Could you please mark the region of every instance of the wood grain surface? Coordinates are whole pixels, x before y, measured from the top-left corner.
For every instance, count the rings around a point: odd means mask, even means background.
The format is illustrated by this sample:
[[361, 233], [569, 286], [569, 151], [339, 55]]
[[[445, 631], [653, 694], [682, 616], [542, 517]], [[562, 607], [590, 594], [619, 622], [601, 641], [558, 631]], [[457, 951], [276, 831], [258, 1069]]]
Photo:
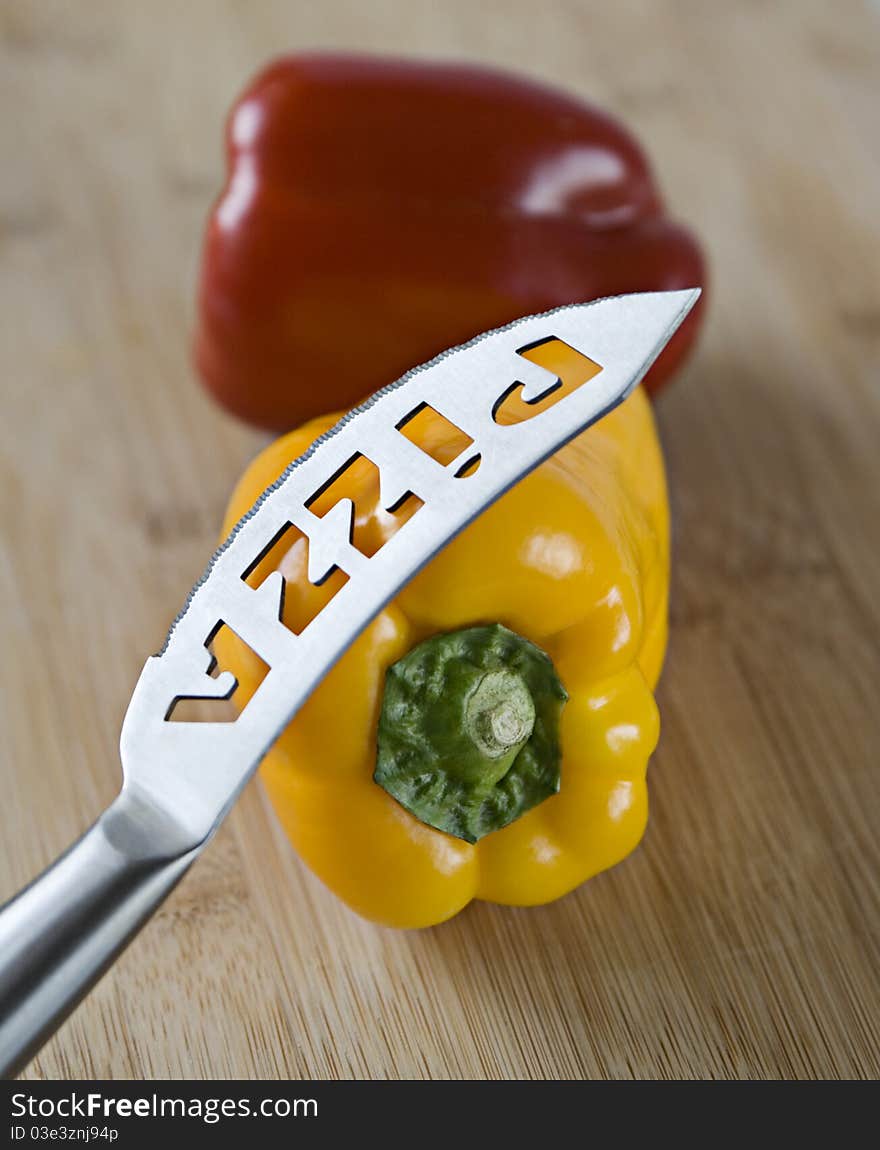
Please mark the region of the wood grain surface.
[[658, 405], [676, 513], [672, 649], [660, 692], [664, 734], [651, 770], [653, 813], [646, 840], [633, 858], [553, 906], [524, 912], [477, 905], [448, 925], [420, 933], [393, 933], [357, 920], [304, 869], [285, 842], [258, 785], [252, 784], [202, 861], [112, 971], [25, 1073], [33, 1077], [876, 1077], [880, 1071], [878, 989], [880, 773], [880, 228], [880, 8], [867, 3], [653, 2], [608, 4], [325, 0], [321, 3], [3, 1], [0, 11], [0, 620], [1, 898], [12, 894], [96, 818], [119, 784], [118, 731], [132, 685], [211, 550], [230, 486], [261, 441], [216, 410], [197, 387], [187, 354], [201, 226], [222, 176], [221, 125], [231, 98], [258, 66], [279, 50], [327, 46], [492, 60], [561, 83], [624, 116], [644, 139], [673, 208], [705, 238], [713, 268], [711, 316], [698, 356]]

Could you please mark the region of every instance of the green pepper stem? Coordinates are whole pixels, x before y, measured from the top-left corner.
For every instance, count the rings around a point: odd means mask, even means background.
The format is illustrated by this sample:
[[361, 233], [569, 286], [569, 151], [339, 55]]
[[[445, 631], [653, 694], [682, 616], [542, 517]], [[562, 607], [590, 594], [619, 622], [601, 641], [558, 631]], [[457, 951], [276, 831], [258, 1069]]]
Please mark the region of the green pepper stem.
[[508, 824], [559, 788], [559, 718], [567, 696], [548, 656], [528, 640], [497, 624], [438, 635], [418, 645], [388, 670], [379, 725], [375, 781], [422, 822], [471, 842]]
[[535, 706], [527, 686], [520, 676], [506, 669], [488, 672], [479, 682], [467, 700], [465, 708], [465, 728], [475, 745], [490, 759], [509, 754], [512, 748], [520, 748], [532, 734], [535, 720]]

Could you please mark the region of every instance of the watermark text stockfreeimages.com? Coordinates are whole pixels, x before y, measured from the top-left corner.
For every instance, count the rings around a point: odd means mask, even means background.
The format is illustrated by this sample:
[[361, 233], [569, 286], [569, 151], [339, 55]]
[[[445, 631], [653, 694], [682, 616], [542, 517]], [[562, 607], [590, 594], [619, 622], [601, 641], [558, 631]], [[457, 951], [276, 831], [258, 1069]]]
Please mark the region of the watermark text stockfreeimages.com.
[[211, 1125], [224, 1118], [245, 1118], [250, 1117], [279, 1118], [318, 1117], [318, 1104], [315, 1098], [289, 1098], [282, 1096], [259, 1099], [231, 1098], [165, 1097], [154, 1093], [135, 1098], [117, 1097], [96, 1091], [72, 1092], [59, 1098], [39, 1097], [22, 1092], [13, 1094], [11, 1101], [11, 1118], [16, 1119], [96, 1119], [105, 1121], [136, 1118], [160, 1119], [197, 1118]]

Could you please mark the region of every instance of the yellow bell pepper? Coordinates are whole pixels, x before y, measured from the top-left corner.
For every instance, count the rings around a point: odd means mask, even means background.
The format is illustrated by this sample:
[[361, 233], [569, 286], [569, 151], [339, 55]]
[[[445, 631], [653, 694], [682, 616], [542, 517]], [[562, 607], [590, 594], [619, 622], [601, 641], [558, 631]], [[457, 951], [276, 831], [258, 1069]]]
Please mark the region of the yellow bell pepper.
[[[359, 915], [395, 927], [423, 927], [451, 918], [474, 898], [520, 906], [551, 902], [626, 856], [640, 841], [647, 819], [646, 767], [660, 734], [653, 692], [668, 640], [669, 522], [663, 463], [649, 402], [641, 390], [511, 489], [440, 553], [376, 619], [327, 676], [277, 741], [261, 767], [262, 780], [294, 847], [312, 870]], [[303, 536], [266, 556], [257, 577], [279, 568], [286, 579], [283, 620], [298, 632], [346, 579], [337, 570], [318, 588], [307, 580], [307, 543]], [[368, 554], [376, 551], [414, 509], [382, 510], [376, 477], [364, 459], [341, 476], [334, 497], [355, 497], [354, 543]], [[339, 416], [314, 420], [273, 443], [248, 467], [230, 502], [224, 529], [228, 531], [267, 486]], [[240, 681], [234, 700], [243, 708], [266, 669], [230, 631], [216, 640], [218, 661]], [[425, 414], [418, 441], [440, 457], [457, 453], [446, 424]]]

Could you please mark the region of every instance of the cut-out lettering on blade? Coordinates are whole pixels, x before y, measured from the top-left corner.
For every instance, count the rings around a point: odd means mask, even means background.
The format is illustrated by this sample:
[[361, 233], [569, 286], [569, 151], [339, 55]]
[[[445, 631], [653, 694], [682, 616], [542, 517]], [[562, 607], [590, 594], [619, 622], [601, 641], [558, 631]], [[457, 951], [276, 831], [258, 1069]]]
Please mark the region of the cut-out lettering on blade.
[[[209, 833], [270, 745], [328, 669], [365, 626], [434, 553], [516, 481], [625, 398], [646, 371], [697, 298], [697, 290], [621, 297], [564, 308], [493, 331], [418, 368], [346, 417], [288, 469], [237, 526], [216, 555], [169, 634], [165, 649], [146, 663], [123, 727], [122, 751], [127, 780], [155, 802], [173, 806], [178, 819], [183, 811], [194, 839]], [[214, 677], [210, 644], [221, 623], [232, 630], [268, 670], [235, 722], [184, 721], [183, 700], [227, 698], [234, 687], [224, 675]], [[367, 482], [384, 517], [380, 524], [359, 510], [356, 495]], [[285, 596], [285, 586], [297, 582], [297, 596]]]

